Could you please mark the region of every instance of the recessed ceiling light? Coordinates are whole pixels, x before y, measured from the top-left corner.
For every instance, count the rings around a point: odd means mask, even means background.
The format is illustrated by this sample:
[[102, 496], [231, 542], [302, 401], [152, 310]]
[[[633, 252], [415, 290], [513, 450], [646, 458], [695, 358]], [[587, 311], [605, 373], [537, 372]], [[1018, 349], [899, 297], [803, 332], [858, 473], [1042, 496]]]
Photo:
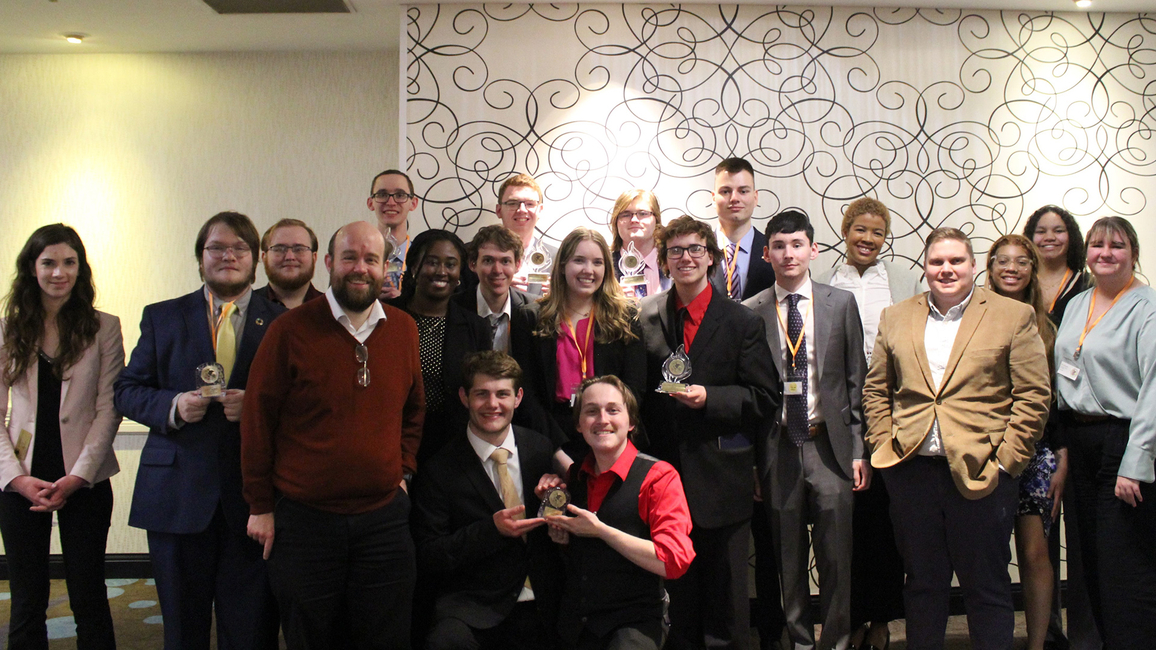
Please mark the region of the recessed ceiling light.
[[81, 44], [86, 36], [85, 34], [77, 33], [68, 33], [63, 35], [64, 39], [68, 42], [74, 44]]
[[1085, 9], [1092, 6], [1092, 0], [1075, 0], [1075, 5], [1081, 9]]

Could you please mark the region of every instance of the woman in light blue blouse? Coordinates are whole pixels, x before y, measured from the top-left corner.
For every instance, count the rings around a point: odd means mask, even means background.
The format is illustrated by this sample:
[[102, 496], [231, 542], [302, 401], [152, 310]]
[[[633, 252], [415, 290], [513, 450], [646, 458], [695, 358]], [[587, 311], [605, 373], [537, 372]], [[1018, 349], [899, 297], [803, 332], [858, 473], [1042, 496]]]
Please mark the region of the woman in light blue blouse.
[[1071, 300], [1055, 344], [1056, 383], [1064, 437], [1069, 445], [1070, 480], [1075, 496], [1088, 592], [1105, 647], [1113, 650], [1151, 648], [1156, 635], [1156, 402], [1156, 291], [1136, 278], [1140, 245], [1134, 228], [1124, 218], [1108, 217], [1098, 220], [1087, 233], [1087, 261], [1095, 286]]

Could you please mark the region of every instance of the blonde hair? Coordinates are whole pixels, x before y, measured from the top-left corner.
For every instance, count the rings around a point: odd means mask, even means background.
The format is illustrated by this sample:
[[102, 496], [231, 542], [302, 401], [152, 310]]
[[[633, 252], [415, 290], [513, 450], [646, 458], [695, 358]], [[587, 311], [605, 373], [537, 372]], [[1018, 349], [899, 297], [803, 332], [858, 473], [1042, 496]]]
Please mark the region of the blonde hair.
[[540, 307], [538, 324], [534, 334], [541, 337], [552, 338], [562, 335], [562, 327], [569, 290], [565, 276], [565, 266], [575, 256], [578, 245], [585, 241], [594, 242], [599, 248], [604, 260], [605, 269], [601, 285], [595, 290], [594, 299], [595, 337], [597, 342], [604, 343], [619, 340], [630, 343], [638, 338], [632, 330], [632, 324], [637, 318], [637, 310], [633, 302], [625, 297], [612, 269], [612, 256], [604, 237], [598, 232], [585, 227], [578, 227], [563, 239], [551, 273], [550, 292], [546, 297], [539, 299]]
[[609, 224], [612, 235], [611, 251], [618, 252], [623, 248], [624, 243], [618, 231], [617, 223], [619, 215], [637, 200], [642, 199], [647, 202], [649, 210], [653, 213], [655, 220], [655, 226], [653, 235], [656, 246], [659, 240], [660, 230], [662, 226], [659, 202], [655, 194], [649, 190], [639, 189], [634, 189], [622, 193], [616, 201], [610, 213], [610, 220]]
[[883, 219], [885, 224], [885, 235], [890, 234], [891, 216], [888, 208], [879, 200], [869, 197], [862, 197], [850, 203], [844, 213], [841, 228], [841, 233], [845, 238], [854, 220], [858, 217], [867, 214], [876, 215]]

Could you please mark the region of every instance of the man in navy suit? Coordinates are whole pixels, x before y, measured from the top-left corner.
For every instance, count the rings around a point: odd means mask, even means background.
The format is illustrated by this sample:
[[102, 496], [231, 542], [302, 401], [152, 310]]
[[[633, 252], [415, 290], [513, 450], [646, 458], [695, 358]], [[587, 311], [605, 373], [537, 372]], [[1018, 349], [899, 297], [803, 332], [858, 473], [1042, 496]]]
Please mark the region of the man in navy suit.
[[[752, 164], [742, 158], [732, 157], [723, 160], [716, 166], [713, 196], [718, 222], [716, 236], [723, 253], [722, 261], [713, 270], [710, 281], [720, 292], [736, 301], [746, 300], [775, 284], [775, 273], [772, 265], [763, 258], [763, 251], [767, 244], [766, 237], [752, 225], [752, 214], [759, 201]], [[751, 522], [756, 558], [755, 578], [758, 609], [756, 619], [762, 647], [769, 648], [781, 635], [785, 619], [779, 599], [776, 552], [773, 546], [769, 520], [761, 502], [755, 502]]]
[[454, 437], [418, 473], [415, 485], [414, 537], [418, 548], [419, 570], [436, 579], [435, 621], [425, 643], [428, 650], [475, 647], [488, 648], [554, 648], [554, 630], [563, 566], [538, 513], [539, 501], [534, 489], [542, 475], [552, 472], [553, 445], [544, 435], [510, 424], [521, 396], [521, 369], [513, 358], [499, 351], [484, 351], [468, 357], [464, 368], [465, 384], [459, 396], [469, 410], [470, 422], [466, 430], [454, 432]]
[[[204, 286], [189, 294], [144, 308], [139, 342], [115, 386], [115, 406], [124, 415], [149, 427], [150, 433], [141, 456], [128, 524], [147, 530], [151, 560], [163, 617], [166, 650], [208, 648], [215, 604], [219, 649], [277, 648], [277, 615], [259, 545], [245, 535], [249, 509], [242, 496], [239, 424], [249, 365], [268, 326], [285, 309], [252, 292], [259, 241], [257, 230], [247, 216], [234, 212], [222, 212], [209, 219], [201, 228], [194, 248]], [[220, 395], [206, 398], [199, 391], [200, 366], [219, 363], [227, 383]]]

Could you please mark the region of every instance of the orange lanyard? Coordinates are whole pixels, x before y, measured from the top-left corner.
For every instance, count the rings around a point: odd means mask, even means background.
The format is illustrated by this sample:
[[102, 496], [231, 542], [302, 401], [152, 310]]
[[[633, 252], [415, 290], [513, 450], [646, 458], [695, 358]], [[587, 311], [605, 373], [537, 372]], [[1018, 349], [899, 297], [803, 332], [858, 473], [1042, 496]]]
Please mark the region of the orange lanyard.
[[1069, 268], [1066, 270], [1060, 286], [1057, 292], [1051, 302], [1048, 309], [1048, 313], [1052, 313], [1059, 298], [1063, 293], [1072, 274], [1072, 270]]
[[1084, 328], [1079, 339], [1078, 345], [1074, 353], [1073, 359], [1077, 361], [1082, 351], [1082, 347], [1087, 336], [1112, 308], [1116, 303], [1131, 287], [1135, 281], [1134, 276], [1127, 286], [1117, 294], [1103, 314], [1102, 314], [1093, 322], [1089, 323], [1095, 307], [1096, 293], [1095, 289], [1092, 290], [1088, 314]]
[[210, 297], [207, 306], [207, 316], [211, 331], [211, 338], [214, 354], [216, 354], [218, 335], [221, 327], [226, 317], [226, 307], [230, 304], [234, 304], [235, 308], [235, 302], [229, 303], [224, 303], [221, 308], [221, 315], [215, 319], [213, 315], [212, 298]]
[[[726, 268], [727, 286], [728, 298], [732, 290], [732, 280], [735, 270], [737, 267], [737, 259], [739, 255], [739, 246], [737, 242], [732, 244], [734, 247], [734, 251], [733, 255], [727, 254], [728, 259]], [[731, 247], [728, 246], [724, 248], [724, 254]]]
[[784, 334], [790, 355], [791, 370], [795, 370], [795, 358], [800, 348], [806, 332], [806, 322], [813, 300], [808, 300], [807, 311], [802, 314], [803, 320], [803, 325], [797, 338], [794, 342], [791, 341], [788, 334], [789, 330], [779, 305], [779, 301], [776, 298], [776, 312]]
[[[581, 376], [585, 379], [589, 376], [587, 371], [588, 367], [588, 360], [585, 346], [579, 344], [574, 327], [571, 323], [568, 317], [564, 317], [564, 321], [567, 327], [565, 333], [573, 342], [578, 352], [580, 361]], [[595, 312], [592, 307], [587, 319], [588, 321], [586, 332], [585, 341], [589, 346]]]

